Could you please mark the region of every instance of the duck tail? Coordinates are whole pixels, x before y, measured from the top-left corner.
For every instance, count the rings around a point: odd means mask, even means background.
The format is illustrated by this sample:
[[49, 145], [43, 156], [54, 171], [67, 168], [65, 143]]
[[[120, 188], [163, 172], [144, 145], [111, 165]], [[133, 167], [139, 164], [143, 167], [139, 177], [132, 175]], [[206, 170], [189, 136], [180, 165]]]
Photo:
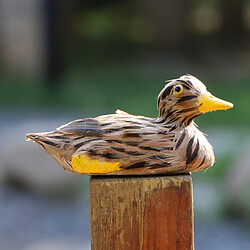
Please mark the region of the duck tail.
[[54, 132], [44, 132], [40, 133], [30, 133], [26, 134], [25, 139], [26, 137], [26, 141], [28, 141], [30, 140], [39, 144], [42, 145], [54, 146], [55, 147], [59, 146], [58, 143], [55, 142], [57, 141], [53, 136]]
[[38, 144], [44, 148], [46, 152], [53, 156], [58, 154], [62, 145], [65, 141], [63, 135], [58, 134], [58, 132], [57, 131], [54, 131], [50, 132], [32, 133], [26, 134], [26, 141], [28, 141], [30, 140]]
[[[72, 168], [71, 164], [70, 163], [71, 157], [74, 152], [74, 148], [71, 147], [65, 135], [56, 131], [52, 131], [52, 132], [30, 133], [26, 134], [25, 139], [26, 137], [26, 142], [30, 140], [38, 144], [43, 147], [46, 152], [50, 155], [66, 170], [70, 172], [75, 172]], [[63, 146], [63, 151], [62, 149]]]

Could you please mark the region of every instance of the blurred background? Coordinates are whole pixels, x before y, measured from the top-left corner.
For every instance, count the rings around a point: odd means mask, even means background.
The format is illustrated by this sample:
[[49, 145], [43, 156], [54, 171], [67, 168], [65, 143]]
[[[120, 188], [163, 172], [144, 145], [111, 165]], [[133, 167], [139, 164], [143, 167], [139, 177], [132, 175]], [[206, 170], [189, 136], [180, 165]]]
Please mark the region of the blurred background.
[[119, 1], [109, 0], [0, 0], [0, 192], [0, 249], [19, 249], [24, 250], [90, 249], [90, 234], [88, 190], [89, 177], [79, 176], [65, 172], [37, 145], [25, 141], [25, 133], [31, 132], [49, 131], [71, 120], [113, 112], [118, 108], [133, 114], [139, 114], [153, 117], [157, 117], [156, 99], [166, 80], [175, 78], [186, 73], [190, 73], [202, 80], [214, 95], [234, 103], [234, 109], [224, 112], [220, 111], [204, 115], [195, 120], [201, 130], [206, 133], [215, 150], [216, 162], [213, 167], [204, 172], [193, 173], [195, 224], [195, 247], [200, 250], [215, 249], [250, 249], [250, 198], [249, 194], [250, 182], [250, 136], [249, 132], [250, 114], [250, 0], [123, 0]]

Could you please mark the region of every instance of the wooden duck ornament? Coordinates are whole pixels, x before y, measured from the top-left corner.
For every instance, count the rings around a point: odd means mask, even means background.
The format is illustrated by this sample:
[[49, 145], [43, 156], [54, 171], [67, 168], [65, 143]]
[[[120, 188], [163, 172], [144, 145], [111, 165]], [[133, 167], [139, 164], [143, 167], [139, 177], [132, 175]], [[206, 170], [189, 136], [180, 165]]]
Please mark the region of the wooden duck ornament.
[[210, 111], [219, 110], [224, 110], [232, 108], [233, 104], [215, 97], [207, 91], [205, 85], [195, 77], [190, 75], [184, 75], [177, 79], [171, 81], [163, 88], [158, 97], [157, 103], [159, 114], [157, 118], [151, 118], [140, 116], [131, 115], [118, 109], [115, 114], [105, 115], [99, 116], [95, 118], [88, 118], [76, 120], [66, 124], [51, 132], [39, 133], [31, 133], [26, 135], [26, 139], [34, 141], [43, 147], [47, 153], [51, 155], [65, 170], [78, 174], [97, 175], [146, 175], [167, 173], [171, 174], [192, 172], [206, 169], [214, 164], [214, 155], [212, 147], [203, 134], [195, 125], [193, 121], [197, 116]]

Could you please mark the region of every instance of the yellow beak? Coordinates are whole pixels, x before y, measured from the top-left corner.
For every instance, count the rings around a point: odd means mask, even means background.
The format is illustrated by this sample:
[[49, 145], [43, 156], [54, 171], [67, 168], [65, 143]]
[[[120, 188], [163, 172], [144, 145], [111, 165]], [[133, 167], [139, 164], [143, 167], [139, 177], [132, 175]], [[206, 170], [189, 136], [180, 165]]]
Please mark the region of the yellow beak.
[[198, 108], [201, 113], [205, 113], [210, 111], [221, 110], [226, 110], [232, 108], [233, 108], [233, 104], [229, 102], [225, 101], [213, 96], [211, 93], [207, 92], [200, 95], [198, 99]]

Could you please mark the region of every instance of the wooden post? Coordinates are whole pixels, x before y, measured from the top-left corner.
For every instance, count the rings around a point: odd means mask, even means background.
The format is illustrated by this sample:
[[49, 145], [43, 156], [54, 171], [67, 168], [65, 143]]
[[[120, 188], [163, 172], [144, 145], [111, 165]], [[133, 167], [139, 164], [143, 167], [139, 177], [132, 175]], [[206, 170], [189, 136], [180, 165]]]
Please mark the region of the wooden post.
[[194, 248], [193, 237], [193, 210], [192, 187], [192, 179], [190, 175], [178, 175], [174, 176], [124, 177], [91, 177], [90, 182], [90, 208], [91, 230], [91, 250], [107, 250], [111, 249], [134, 250], [145, 249], [149, 250], [174, 249], [184, 249], [191, 250]]

